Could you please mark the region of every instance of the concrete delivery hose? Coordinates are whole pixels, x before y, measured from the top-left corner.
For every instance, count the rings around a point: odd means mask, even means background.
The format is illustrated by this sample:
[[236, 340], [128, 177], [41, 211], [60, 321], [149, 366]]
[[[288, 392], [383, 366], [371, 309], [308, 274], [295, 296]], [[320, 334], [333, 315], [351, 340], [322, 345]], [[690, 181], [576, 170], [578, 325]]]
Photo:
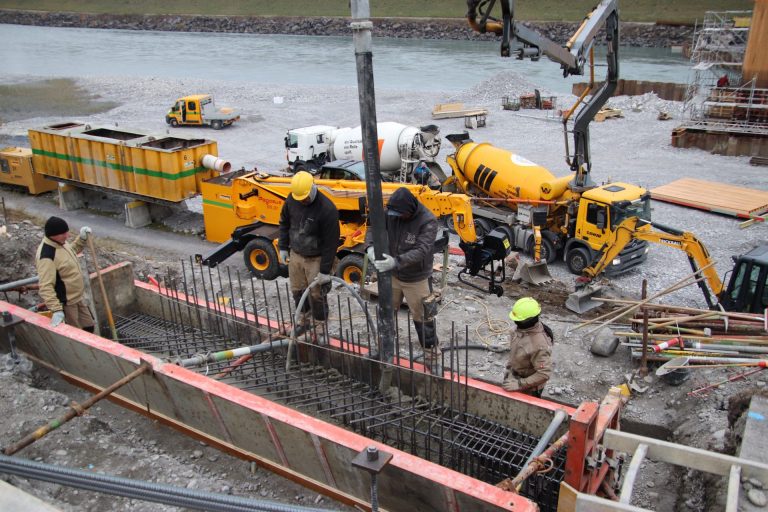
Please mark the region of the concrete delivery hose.
[[320, 509], [270, 502], [177, 487], [161, 484], [118, 477], [62, 467], [6, 456], [0, 454], [0, 473], [49, 482], [87, 490], [174, 506], [208, 511], [235, 512], [320, 512]]
[[[301, 313], [304, 305], [309, 295], [311, 288], [320, 285], [320, 282], [315, 279], [304, 291], [296, 307], [291, 332], [290, 341], [288, 347], [286, 363], [286, 371], [290, 371], [292, 351], [296, 342], [296, 327], [299, 323], [301, 319]], [[331, 282], [340, 283], [348, 290], [357, 301], [362, 309], [365, 313], [367, 322], [374, 339], [376, 339], [376, 329], [373, 323], [365, 303], [353, 286], [337, 276], [330, 276]]]

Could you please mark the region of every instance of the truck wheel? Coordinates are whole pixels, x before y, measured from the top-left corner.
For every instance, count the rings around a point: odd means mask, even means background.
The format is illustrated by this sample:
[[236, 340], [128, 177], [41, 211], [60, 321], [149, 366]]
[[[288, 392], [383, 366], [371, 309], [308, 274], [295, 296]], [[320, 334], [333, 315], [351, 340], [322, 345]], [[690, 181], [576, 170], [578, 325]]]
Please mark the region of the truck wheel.
[[277, 254], [271, 241], [264, 238], [257, 238], [248, 242], [243, 251], [244, 262], [246, 266], [254, 276], [260, 279], [272, 280], [278, 277], [280, 272]]
[[[353, 253], [354, 254], [349, 254], [341, 259], [337, 267], [336, 276], [351, 284], [355, 284], [362, 285], [363, 267], [363, 256], [359, 254]], [[369, 264], [368, 269], [368, 273], [371, 274], [371, 265]]]
[[213, 120], [211, 124], [212, 129], [216, 130], [220, 130], [223, 126], [221, 121], [217, 120]]
[[488, 219], [480, 218], [475, 218], [474, 221], [475, 228], [478, 238], [482, 238], [494, 229], [494, 223]]
[[178, 127], [179, 124], [177, 119], [173, 118], [172, 118], [169, 123], [172, 127]]
[[[548, 264], [554, 262], [556, 258], [556, 251], [552, 242], [546, 237], [542, 236], [541, 245], [541, 260], [544, 261]], [[534, 256], [535, 244], [533, 235], [531, 236], [526, 245], [526, 253], [531, 256]]]
[[584, 269], [590, 265], [591, 261], [590, 255], [586, 249], [582, 247], [577, 247], [569, 250], [566, 257], [566, 264], [570, 272], [576, 275], [582, 275]]

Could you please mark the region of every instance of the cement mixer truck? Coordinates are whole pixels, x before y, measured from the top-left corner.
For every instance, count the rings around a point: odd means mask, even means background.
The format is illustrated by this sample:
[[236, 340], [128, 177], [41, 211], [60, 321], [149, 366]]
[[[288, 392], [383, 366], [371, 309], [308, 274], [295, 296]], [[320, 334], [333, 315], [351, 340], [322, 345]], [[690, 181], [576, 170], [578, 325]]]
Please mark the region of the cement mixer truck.
[[[380, 170], [393, 181], [412, 182], [413, 172], [421, 160], [425, 163], [438, 179], [443, 180], [445, 176], [435, 160], [440, 148], [441, 141], [438, 126], [429, 125], [418, 128], [394, 122], [377, 123], [380, 157]], [[286, 155], [289, 167], [295, 172], [300, 170], [317, 171], [324, 163], [339, 159], [354, 160], [363, 160], [363, 152], [361, 126], [343, 128], [324, 125], [316, 125], [289, 130], [285, 138]]]
[[[462, 134], [446, 136], [456, 146], [456, 152], [446, 158], [454, 174], [445, 182], [443, 191], [453, 187], [458, 191], [474, 197], [473, 213], [479, 236], [499, 226], [506, 230], [514, 248], [533, 254], [538, 244], [542, 261], [550, 263], [562, 256], [571, 272], [578, 275], [603, 253], [605, 244], [611, 240], [614, 231], [626, 218], [634, 216], [650, 221], [650, 194], [643, 188], [628, 183], [614, 183], [577, 189], [572, 186], [573, 175], [556, 177], [548, 170], [518, 155], [487, 143], [475, 143]], [[634, 239], [604, 269], [605, 274], [614, 275], [630, 269], [646, 260], [648, 249], [648, 242]]]

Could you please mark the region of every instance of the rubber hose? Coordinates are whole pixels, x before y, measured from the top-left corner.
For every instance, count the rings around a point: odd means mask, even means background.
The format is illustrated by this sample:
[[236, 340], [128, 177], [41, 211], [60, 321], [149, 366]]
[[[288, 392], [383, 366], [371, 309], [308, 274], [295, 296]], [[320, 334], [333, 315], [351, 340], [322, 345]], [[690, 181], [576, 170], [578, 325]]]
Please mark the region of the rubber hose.
[[320, 509], [292, 505], [219, 494], [204, 491], [181, 488], [169, 485], [135, 480], [52, 465], [4, 455], [0, 455], [0, 472], [17, 476], [59, 484], [87, 490], [170, 505], [208, 511], [237, 512], [255, 511], [260, 512], [320, 512]]

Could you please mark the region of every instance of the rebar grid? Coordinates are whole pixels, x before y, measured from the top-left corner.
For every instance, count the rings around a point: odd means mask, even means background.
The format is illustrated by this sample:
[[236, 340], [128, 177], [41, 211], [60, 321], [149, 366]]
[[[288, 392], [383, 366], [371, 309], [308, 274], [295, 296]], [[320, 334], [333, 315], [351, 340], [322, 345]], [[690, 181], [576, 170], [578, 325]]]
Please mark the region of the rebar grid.
[[[338, 295], [331, 302], [330, 320], [321, 327], [341, 344], [321, 346], [317, 345], [315, 325], [300, 337], [294, 363], [287, 371], [285, 350], [276, 348], [238, 359], [209, 363], [194, 370], [217, 380], [326, 420], [424, 459], [492, 484], [517, 474], [538, 441], [536, 437], [467, 412], [467, 375], [468, 355], [457, 350], [443, 351], [443, 363], [448, 379], [417, 372], [411, 362], [410, 368], [396, 367], [391, 392], [384, 396], [378, 391], [376, 365], [369, 357], [375, 350], [375, 335], [369, 331], [365, 321], [355, 324], [354, 317], [364, 315], [353, 311], [351, 302]], [[275, 283], [275, 298], [268, 299], [265, 282], [232, 275], [227, 268], [224, 280], [221, 271], [197, 266], [190, 261], [175, 278], [166, 279], [159, 290], [161, 318], [138, 314], [118, 320], [119, 341], [134, 348], [159, 355], [179, 358], [273, 341], [291, 332], [287, 327], [294, 312], [290, 291]], [[563, 479], [565, 454], [561, 453], [548, 472], [532, 477], [521, 493], [537, 502], [543, 510], [556, 510], [559, 483]], [[408, 316], [405, 339], [396, 337], [396, 353], [410, 361], [414, 361], [414, 344]], [[443, 345], [468, 347], [468, 327], [464, 329], [463, 344], [452, 323], [450, 339]], [[192, 298], [200, 295], [203, 304], [195, 304]], [[241, 314], [240, 307], [251, 315]]]

